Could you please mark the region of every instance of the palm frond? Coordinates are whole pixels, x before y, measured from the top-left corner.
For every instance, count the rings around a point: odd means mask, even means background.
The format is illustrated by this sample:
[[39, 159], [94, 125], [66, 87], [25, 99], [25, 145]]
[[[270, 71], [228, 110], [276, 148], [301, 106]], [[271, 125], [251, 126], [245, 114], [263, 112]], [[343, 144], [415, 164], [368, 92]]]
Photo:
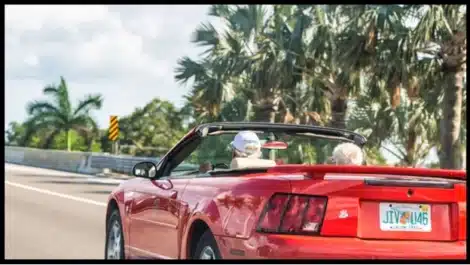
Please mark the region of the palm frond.
[[58, 102], [57, 103], [60, 108], [62, 113], [69, 115], [72, 113], [71, 105], [68, 88], [65, 80], [61, 75], [60, 79], [60, 83], [57, 89], [58, 91], [58, 99], [57, 97]]
[[47, 101], [33, 101], [29, 103], [28, 103], [26, 108], [28, 115], [35, 115], [39, 113], [49, 113], [52, 115], [62, 116], [62, 113], [59, 108], [58, 108], [51, 103]]
[[102, 105], [103, 100], [102, 95], [99, 94], [95, 95], [86, 95], [84, 99], [80, 100], [78, 104], [73, 113], [73, 117], [74, 116], [81, 114], [88, 114], [90, 110], [95, 109], [100, 109]]
[[193, 34], [192, 42], [197, 44], [199, 46], [210, 46], [210, 48], [214, 48], [219, 42], [219, 37], [217, 32], [213, 25], [209, 23], [201, 23], [198, 27]]
[[181, 59], [178, 60], [178, 66], [175, 70], [176, 74], [175, 77], [176, 81], [177, 81], [184, 84], [188, 82], [190, 78], [194, 78], [196, 82], [198, 82], [205, 78], [207, 76], [206, 69], [203, 64], [195, 61], [190, 58], [185, 56]]

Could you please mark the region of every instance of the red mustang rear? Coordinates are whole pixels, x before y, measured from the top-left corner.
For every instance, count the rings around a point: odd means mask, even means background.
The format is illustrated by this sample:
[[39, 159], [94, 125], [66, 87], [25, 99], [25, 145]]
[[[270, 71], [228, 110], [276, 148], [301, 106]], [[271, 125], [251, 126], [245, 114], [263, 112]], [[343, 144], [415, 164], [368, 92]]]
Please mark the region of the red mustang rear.
[[[466, 259], [466, 171], [366, 166], [323, 165], [327, 153], [339, 142], [352, 142], [361, 147], [366, 143], [363, 137], [351, 132], [321, 127], [259, 123], [217, 123], [201, 125], [190, 132], [156, 165], [149, 162], [139, 163], [134, 169], [135, 178], [120, 185], [110, 196], [107, 212], [105, 258], [113, 259], [286, 259]], [[263, 159], [255, 160], [249, 166], [234, 168], [229, 146], [238, 131], [249, 130], [255, 132], [264, 143]], [[212, 170], [204, 172], [202, 165], [211, 163]], [[284, 165], [276, 165], [276, 160], [282, 160]]]

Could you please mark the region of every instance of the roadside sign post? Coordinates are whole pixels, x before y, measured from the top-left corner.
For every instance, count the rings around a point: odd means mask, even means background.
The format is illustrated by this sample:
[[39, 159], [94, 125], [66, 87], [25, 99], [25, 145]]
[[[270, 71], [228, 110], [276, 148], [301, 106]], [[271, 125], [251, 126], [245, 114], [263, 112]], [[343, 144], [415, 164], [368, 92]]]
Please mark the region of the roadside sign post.
[[116, 116], [110, 116], [110, 120], [109, 131], [108, 137], [110, 141], [113, 141], [112, 149], [112, 153], [114, 154], [118, 154], [119, 152], [118, 140], [119, 136], [119, 132], [118, 117]]

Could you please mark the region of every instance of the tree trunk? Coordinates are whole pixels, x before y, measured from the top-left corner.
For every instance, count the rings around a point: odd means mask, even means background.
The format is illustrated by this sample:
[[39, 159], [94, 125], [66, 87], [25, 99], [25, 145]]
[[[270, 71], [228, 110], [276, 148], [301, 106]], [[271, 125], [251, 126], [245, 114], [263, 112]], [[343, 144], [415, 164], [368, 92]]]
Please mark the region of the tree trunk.
[[274, 123], [275, 121], [276, 114], [277, 110], [276, 107], [271, 99], [262, 99], [255, 105], [253, 107], [255, 114], [255, 119], [253, 120], [260, 122], [267, 122]]
[[440, 164], [441, 168], [454, 169], [461, 169], [460, 158], [459, 138], [461, 123], [462, 104], [463, 82], [464, 71], [460, 71], [458, 72], [449, 72], [445, 73], [446, 85], [444, 92], [444, 96], [442, 104], [443, 117], [440, 126], [440, 137], [441, 149]]
[[347, 102], [347, 98], [345, 97], [339, 97], [337, 98], [332, 100], [331, 105], [331, 116], [332, 114], [331, 126], [335, 128], [344, 129], [346, 128], [346, 122]]
[[401, 99], [401, 93], [400, 80], [398, 75], [396, 74], [395, 73], [392, 79], [389, 84], [389, 88], [391, 93], [390, 101], [392, 109], [396, 109], [396, 107], [400, 105]]
[[251, 100], [248, 100], [246, 106], [246, 112], [245, 116], [244, 121], [249, 121], [252, 113], [252, 109], [253, 105], [252, 106]]
[[404, 161], [407, 167], [408, 166], [414, 166], [415, 164], [415, 150], [417, 138], [417, 135], [413, 128], [409, 128], [408, 131], [408, 135], [406, 145], [406, 155]]
[[72, 137], [71, 133], [71, 129], [68, 129], [67, 132], [67, 151], [71, 151], [72, 140], [71, 137]]
[[442, 154], [440, 158], [440, 162], [441, 168], [457, 169], [461, 169], [461, 153], [459, 143], [460, 130], [461, 130], [463, 86], [464, 75], [466, 71], [466, 33], [462, 31], [454, 31], [453, 37], [443, 45], [440, 55], [443, 60], [443, 65], [442, 69], [444, 74], [445, 81], [444, 96], [442, 109], [443, 115], [440, 126], [440, 138]]

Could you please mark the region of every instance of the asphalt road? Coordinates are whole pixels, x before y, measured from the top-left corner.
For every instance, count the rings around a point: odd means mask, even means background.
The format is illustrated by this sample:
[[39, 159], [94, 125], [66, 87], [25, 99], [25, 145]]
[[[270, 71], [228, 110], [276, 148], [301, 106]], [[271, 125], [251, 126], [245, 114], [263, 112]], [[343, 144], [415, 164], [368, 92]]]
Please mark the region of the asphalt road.
[[117, 180], [103, 179], [84, 175], [9, 164], [5, 163], [5, 259], [103, 259], [104, 253], [105, 229], [105, 217], [106, 201], [109, 194], [118, 184]]

